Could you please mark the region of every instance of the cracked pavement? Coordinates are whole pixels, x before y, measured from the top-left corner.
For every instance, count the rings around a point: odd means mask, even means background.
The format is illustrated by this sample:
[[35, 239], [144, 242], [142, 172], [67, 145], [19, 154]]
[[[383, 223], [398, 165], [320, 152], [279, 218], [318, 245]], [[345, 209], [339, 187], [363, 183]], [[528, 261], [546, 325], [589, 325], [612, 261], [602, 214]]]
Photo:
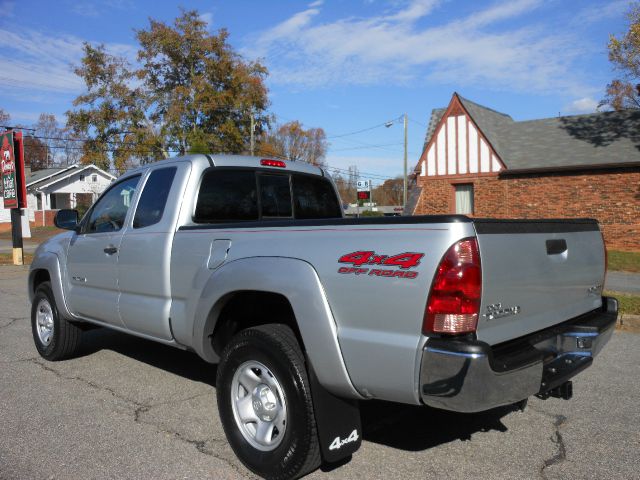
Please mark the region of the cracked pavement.
[[[69, 361], [52, 363], [39, 358], [32, 342], [26, 289], [27, 267], [0, 267], [0, 479], [207, 479], [252, 478], [227, 445], [218, 415], [215, 397], [215, 368], [193, 354], [104, 329], [97, 329], [84, 333], [82, 355]], [[308, 478], [318, 479], [345, 478], [457, 478], [525, 479], [640, 478], [640, 381], [640, 335], [619, 331], [593, 365], [574, 380], [574, 397], [571, 401], [530, 399], [525, 412], [507, 407], [480, 414], [461, 414], [379, 402], [363, 402], [362, 410], [364, 445], [348, 463], [314, 472]]]

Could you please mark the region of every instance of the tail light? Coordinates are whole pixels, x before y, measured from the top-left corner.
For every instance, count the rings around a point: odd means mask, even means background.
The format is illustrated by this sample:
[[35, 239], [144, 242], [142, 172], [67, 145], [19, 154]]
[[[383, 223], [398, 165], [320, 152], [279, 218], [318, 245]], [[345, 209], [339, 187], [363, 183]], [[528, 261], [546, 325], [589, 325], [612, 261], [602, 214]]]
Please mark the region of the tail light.
[[263, 166], [286, 168], [286, 164], [284, 161], [267, 159], [261, 159], [260, 164]]
[[423, 333], [428, 334], [436, 333], [457, 334], [475, 332], [479, 315], [481, 298], [481, 266], [478, 246], [476, 238], [468, 238], [459, 241], [450, 247], [442, 259], [438, 267], [428, 300], [423, 323]]

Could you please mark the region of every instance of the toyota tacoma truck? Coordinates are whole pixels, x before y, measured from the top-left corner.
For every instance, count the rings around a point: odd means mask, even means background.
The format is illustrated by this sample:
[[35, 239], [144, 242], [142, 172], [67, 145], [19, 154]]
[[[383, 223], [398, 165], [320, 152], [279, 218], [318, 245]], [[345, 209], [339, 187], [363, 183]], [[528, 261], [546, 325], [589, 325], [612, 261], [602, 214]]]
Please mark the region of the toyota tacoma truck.
[[600, 228], [595, 220], [500, 220], [451, 215], [345, 219], [333, 180], [321, 168], [298, 162], [225, 155], [194, 155], [152, 163], [127, 173], [110, 186], [80, 220], [76, 210], [59, 210], [55, 224], [68, 230], [38, 246], [28, 279], [33, 337], [39, 354], [50, 362], [70, 357], [77, 351], [84, 330], [99, 325], [190, 351], [217, 367], [216, 390], [218, 410], [229, 443], [241, 461], [256, 474], [273, 479], [299, 478], [324, 462], [336, 462], [354, 453], [361, 444], [360, 402], [376, 399], [470, 413], [523, 402], [530, 396], [571, 398], [571, 378], [589, 365], [611, 337], [617, 315], [617, 300], [601, 296], [607, 260]]

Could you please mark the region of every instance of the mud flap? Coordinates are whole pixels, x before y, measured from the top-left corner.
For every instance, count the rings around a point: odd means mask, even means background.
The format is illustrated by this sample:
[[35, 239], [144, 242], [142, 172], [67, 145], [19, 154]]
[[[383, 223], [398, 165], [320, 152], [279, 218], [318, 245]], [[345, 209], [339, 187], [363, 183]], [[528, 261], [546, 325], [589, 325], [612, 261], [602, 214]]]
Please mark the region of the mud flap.
[[340, 398], [327, 391], [319, 382], [311, 364], [307, 358], [307, 363], [316, 423], [323, 461], [330, 463], [337, 462], [352, 455], [360, 448], [362, 437], [362, 432], [359, 405], [357, 400]]

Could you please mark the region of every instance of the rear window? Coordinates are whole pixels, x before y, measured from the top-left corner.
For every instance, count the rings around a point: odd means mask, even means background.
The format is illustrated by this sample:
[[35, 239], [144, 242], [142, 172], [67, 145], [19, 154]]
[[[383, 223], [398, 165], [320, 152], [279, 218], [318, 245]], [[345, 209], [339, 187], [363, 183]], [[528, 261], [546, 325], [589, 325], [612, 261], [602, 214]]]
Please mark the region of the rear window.
[[293, 175], [293, 195], [295, 206], [295, 217], [299, 219], [309, 219], [332, 218], [341, 217], [341, 212], [336, 194], [330, 181], [323, 177], [317, 177], [302, 175]]
[[257, 190], [255, 172], [250, 170], [222, 170], [212, 169], [204, 173], [199, 192], [194, 217], [195, 223], [208, 223], [259, 220], [258, 213]]
[[293, 173], [289, 174], [270, 173], [248, 169], [214, 168], [204, 173], [200, 188], [193, 220], [197, 223], [221, 223], [267, 219], [285, 218], [310, 219], [333, 218], [341, 217], [341, 211], [336, 194], [330, 181], [323, 177]]
[[289, 175], [268, 175], [259, 175], [260, 194], [261, 204], [261, 211], [262, 217], [291, 217], [292, 213], [291, 192], [289, 180]]

